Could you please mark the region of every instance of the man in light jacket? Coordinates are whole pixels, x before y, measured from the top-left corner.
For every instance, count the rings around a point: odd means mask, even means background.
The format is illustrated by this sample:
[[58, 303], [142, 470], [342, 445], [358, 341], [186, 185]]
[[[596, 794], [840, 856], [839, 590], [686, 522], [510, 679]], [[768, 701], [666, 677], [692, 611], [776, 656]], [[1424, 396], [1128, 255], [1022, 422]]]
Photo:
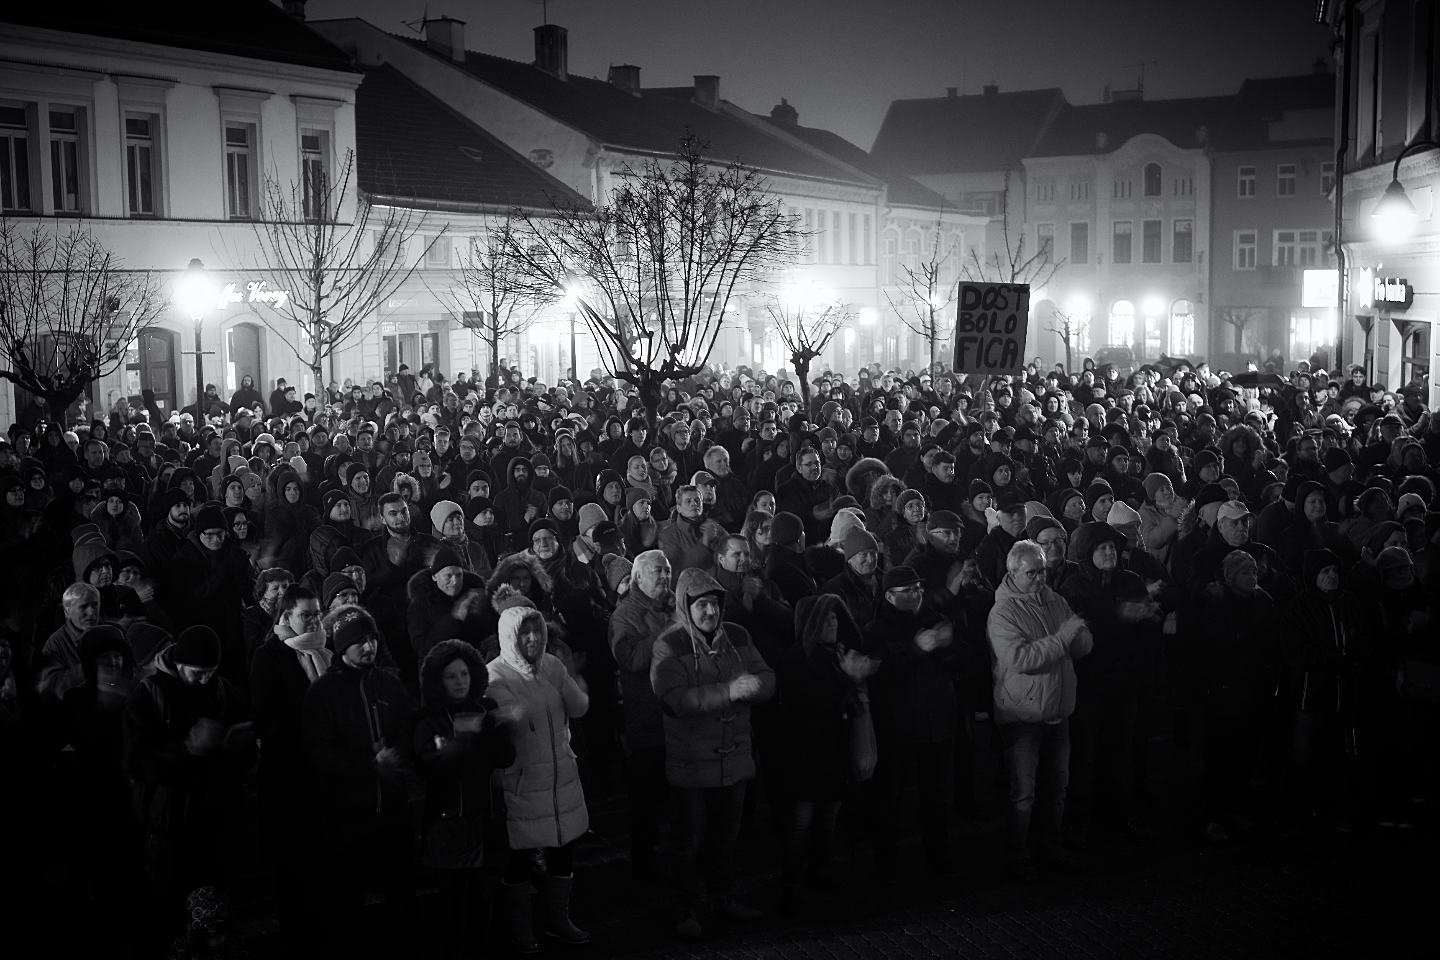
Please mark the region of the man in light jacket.
[[1061, 596], [1046, 585], [1043, 548], [1031, 540], [1021, 540], [1008, 551], [1005, 576], [988, 619], [988, 633], [994, 664], [994, 704], [1009, 777], [1012, 814], [1010, 849], [1012, 871], [1017, 879], [1029, 882], [1038, 878], [1029, 853], [1030, 825], [1038, 797], [1040, 807], [1036, 833], [1037, 854], [1042, 861], [1071, 872], [1080, 865], [1062, 850], [1060, 829], [1064, 810], [1070, 748], [1068, 719], [1075, 706], [1076, 677], [1072, 661], [1089, 653], [1093, 642], [1089, 630]]

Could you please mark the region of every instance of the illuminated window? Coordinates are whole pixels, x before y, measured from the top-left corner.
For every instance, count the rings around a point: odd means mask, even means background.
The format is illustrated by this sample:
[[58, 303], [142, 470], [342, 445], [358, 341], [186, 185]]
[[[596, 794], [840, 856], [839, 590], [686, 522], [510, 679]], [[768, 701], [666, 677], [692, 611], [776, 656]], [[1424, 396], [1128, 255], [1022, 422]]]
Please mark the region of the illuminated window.
[[1118, 300], [1112, 306], [1109, 322], [1108, 344], [1133, 346], [1135, 335], [1135, 309], [1133, 303], [1127, 300]]
[[1193, 303], [1185, 298], [1174, 302], [1171, 307], [1170, 324], [1170, 340], [1169, 353], [1173, 356], [1182, 356], [1194, 353], [1195, 324]]

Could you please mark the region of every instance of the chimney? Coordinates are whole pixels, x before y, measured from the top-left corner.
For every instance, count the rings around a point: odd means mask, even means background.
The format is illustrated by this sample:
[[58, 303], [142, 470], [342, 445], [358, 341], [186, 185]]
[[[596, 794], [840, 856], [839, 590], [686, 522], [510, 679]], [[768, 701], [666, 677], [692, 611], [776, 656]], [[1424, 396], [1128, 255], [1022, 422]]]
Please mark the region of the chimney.
[[719, 76], [711, 75], [695, 75], [693, 101], [699, 105], [711, 110], [718, 110], [719, 100]]
[[305, 10], [306, 0], [283, 0], [283, 11], [288, 15], [300, 21], [305, 21]]
[[640, 77], [640, 67], [635, 65], [623, 64], [610, 66], [607, 79], [611, 85], [638, 98], [641, 94]]
[[535, 66], [561, 80], [568, 79], [568, 45], [566, 28], [556, 25], [546, 24], [534, 28], [535, 46]]
[[958, 87], [947, 87], [946, 90], [947, 94], [947, 98], [958, 98]]
[[782, 97], [780, 103], [771, 109], [770, 117], [779, 124], [786, 126], [798, 126], [798, 111]]
[[433, 19], [427, 19], [424, 23], [425, 42], [429, 48], [455, 61], [465, 62], [465, 39], [464, 34], [465, 22], [444, 16]]
[[993, 82], [983, 86], [982, 91], [985, 96], [998, 96], [999, 92], [998, 84]]

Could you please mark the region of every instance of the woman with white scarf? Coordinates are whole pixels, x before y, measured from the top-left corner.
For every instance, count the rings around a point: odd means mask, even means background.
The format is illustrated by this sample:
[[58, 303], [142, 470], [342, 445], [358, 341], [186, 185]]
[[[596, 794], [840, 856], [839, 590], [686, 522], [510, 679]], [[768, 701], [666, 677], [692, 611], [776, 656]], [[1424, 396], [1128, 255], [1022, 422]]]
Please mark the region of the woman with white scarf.
[[313, 881], [309, 818], [295, 815], [307, 805], [306, 773], [301, 728], [302, 703], [308, 687], [328, 670], [332, 655], [325, 643], [320, 600], [309, 588], [294, 583], [286, 589], [277, 606], [271, 636], [257, 648], [251, 662], [250, 681], [256, 732], [263, 744], [258, 771], [258, 809], [261, 845], [275, 872], [277, 908], [282, 937], [289, 952], [305, 952], [314, 947], [315, 929], [309, 899]]

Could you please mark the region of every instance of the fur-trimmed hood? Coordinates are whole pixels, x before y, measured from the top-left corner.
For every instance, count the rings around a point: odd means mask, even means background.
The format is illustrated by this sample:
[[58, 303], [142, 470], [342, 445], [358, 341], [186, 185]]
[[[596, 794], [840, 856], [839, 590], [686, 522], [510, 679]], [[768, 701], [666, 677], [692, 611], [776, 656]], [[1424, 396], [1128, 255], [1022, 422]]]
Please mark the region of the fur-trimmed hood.
[[499, 586], [507, 584], [512, 573], [518, 567], [523, 566], [529, 569], [534, 581], [547, 596], [554, 593], [554, 582], [545, 570], [542, 561], [531, 551], [527, 550], [509, 555], [499, 561], [485, 586], [487, 594], [493, 595]]
[[896, 497], [906, 489], [902, 480], [888, 475], [877, 478], [870, 488], [869, 504], [871, 508], [878, 510], [885, 509], [884, 499], [887, 493], [893, 490]]
[[886, 476], [890, 476], [890, 471], [883, 461], [875, 458], [867, 457], [855, 462], [847, 471], [845, 477], [846, 492], [858, 501], [864, 502], [868, 486], [872, 482], [869, 478], [876, 474]]
[[464, 660], [470, 673], [471, 685], [465, 705], [478, 705], [488, 686], [488, 670], [477, 648], [462, 640], [452, 639], [439, 642], [426, 655], [419, 668], [421, 707], [428, 709], [448, 704], [441, 679], [444, 669], [456, 659]]

